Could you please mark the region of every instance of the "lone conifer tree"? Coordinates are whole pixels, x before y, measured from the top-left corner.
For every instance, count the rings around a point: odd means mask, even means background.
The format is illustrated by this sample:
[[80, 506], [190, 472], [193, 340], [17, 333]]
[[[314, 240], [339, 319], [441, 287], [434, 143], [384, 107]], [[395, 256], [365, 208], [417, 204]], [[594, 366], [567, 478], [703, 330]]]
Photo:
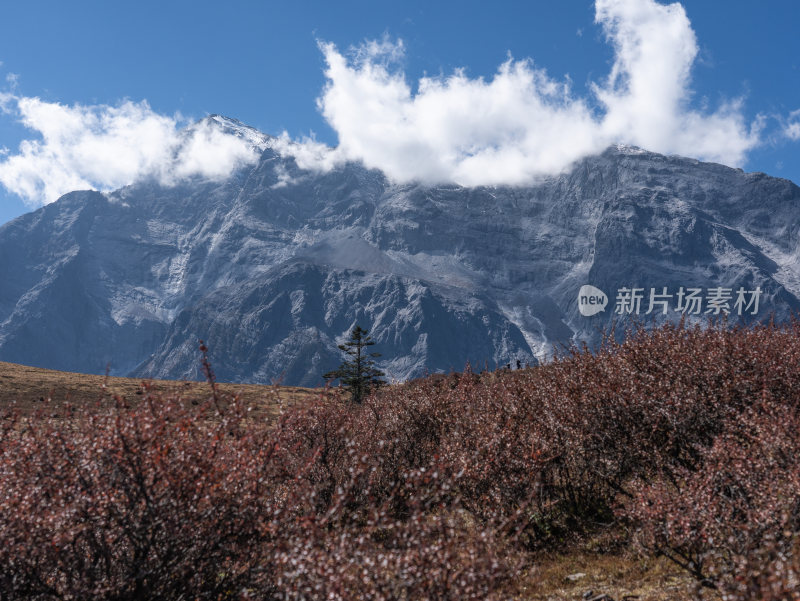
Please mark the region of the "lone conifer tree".
[[380, 353], [368, 353], [366, 348], [375, 344], [367, 331], [356, 325], [350, 335], [350, 339], [342, 345], [337, 346], [345, 355], [345, 359], [338, 369], [326, 373], [323, 377], [327, 380], [339, 379], [342, 385], [350, 391], [352, 402], [359, 403], [374, 389], [385, 384], [385, 381], [381, 379], [385, 374], [376, 368], [373, 359], [380, 356]]

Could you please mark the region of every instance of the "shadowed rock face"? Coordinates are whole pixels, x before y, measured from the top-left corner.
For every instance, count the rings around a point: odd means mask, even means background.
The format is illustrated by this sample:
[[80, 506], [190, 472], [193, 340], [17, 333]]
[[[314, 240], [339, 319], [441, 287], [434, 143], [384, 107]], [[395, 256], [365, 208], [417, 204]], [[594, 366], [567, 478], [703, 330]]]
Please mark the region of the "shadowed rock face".
[[[356, 323], [370, 330], [383, 354], [378, 366], [398, 381], [436, 371], [524, 363], [547, 357], [554, 345], [596, 341], [614, 317], [617, 290], [624, 287], [644, 289], [640, 318], [645, 318], [650, 288], [676, 293], [680, 287], [762, 289], [759, 313], [742, 319], [786, 318], [800, 307], [800, 189], [789, 181], [621, 146], [577, 163], [570, 172], [524, 188], [468, 188], [391, 184], [382, 174], [351, 164], [324, 174], [300, 171], [292, 160], [265, 149], [259, 163], [222, 183], [192, 182], [171, 188], [142, 183], [110, 193], [76, 192], [0, 227], [0, 360], [65, 370], [113, 374], [186, 379], [198, 376], [197, 340], [206, 339], [219, 380], [314, 385], [340, 361], [336, 346]], [[578, 311], [577, 292], [588, 283], [609, 295], [606, 310], [586, 318]], [[668, 315], [655, 320], [680, 319], [673, 297]], [[689, 319], [706, 321], [702, 313]]]

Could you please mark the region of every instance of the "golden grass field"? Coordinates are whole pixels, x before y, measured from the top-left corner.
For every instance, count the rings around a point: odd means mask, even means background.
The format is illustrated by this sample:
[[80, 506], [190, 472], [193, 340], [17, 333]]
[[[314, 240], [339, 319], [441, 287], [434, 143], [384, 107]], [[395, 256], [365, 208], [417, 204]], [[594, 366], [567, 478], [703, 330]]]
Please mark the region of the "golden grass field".
[[[606, 594], [615, 601], [684, 601], [720, 598], [714, 596], [712, 591], [702, 591], [703, 597], [696, 596], [694, 581], [678, 567], [663, 558], [642, 558], [631, 552], [600, 553], [578, 548], [574, 551], [561, 554], [540, 554], [534, 560], [535, 567], [522, 580], [519, 601], [566, 601], [590, 599]], [[585, 576], [576, 579], [581, 573]]]
[[[188, 402], [209, 399], [212, 387], [206, 382], [154, 380], [93, 375], [51, 370], [4, 362], [0, 362], [0, 409], [15, 409], [22, 414], [30, 414], [42, 409], [46, 413], [68, 404], [79, 410], [109, 402], [115, 394], [129, 402], [134, 402], [148, 392], [164, 395], [177, 395]], [[224, 395], [238, 395], [246, 405], [253, 407], [253, 416], [274, 420], [279, 413], [281, 406], [286, 407], [324, 393], [323, 389], [314, 389], [297, 387], [242, 384], [218, 383], [218, 391]]]

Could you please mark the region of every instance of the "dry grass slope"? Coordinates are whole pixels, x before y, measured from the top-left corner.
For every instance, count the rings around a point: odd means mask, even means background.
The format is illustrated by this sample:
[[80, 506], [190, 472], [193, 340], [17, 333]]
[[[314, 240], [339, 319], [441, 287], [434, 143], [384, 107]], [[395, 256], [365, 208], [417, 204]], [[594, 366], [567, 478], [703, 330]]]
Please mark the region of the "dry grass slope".
[[[135, 401], [143, 396], [147, 389], [152, 395], [163, 396], [178, 395], [188, 403], [209, 398], [210, 388], [207, 382], [156, 380], [145, 380], [133, 378], [109, 377], [51, 370], [0, 361], [0, 409], [16, 408], [21, 414], [29, 414], [39, 410], [57, 409], [67, 403], [79, 409], [93, 407], [99, 402], [108, 402], [115, 394], [129, 401]], [[253, 416], [273, 420], [277, 418], [281, 405], [287, 407], [318, 396], [322, 390], [297, 387], [218, 383], [219, 392], [224, 395], [237, 395], [247, 405], [253, 407]]]

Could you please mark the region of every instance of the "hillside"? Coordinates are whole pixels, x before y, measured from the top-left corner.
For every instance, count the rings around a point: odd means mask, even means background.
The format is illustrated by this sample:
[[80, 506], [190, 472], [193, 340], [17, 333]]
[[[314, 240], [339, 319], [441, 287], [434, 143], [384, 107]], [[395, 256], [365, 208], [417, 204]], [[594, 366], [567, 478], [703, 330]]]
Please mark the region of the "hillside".
[[334, 599], [561, 600], [574, 599], [664, 601], [723, 598], [732, 601], [795, 601], [800, 585], [800, 321], [743, 328], [669, 326], [632, 332], [622, 344], [609, 339], [596, 353], [577, 349], [536, 368], [430, 377], [382, 388], [358, 406], [333, 396], [311, 395], [272, 420], [251, 420], [243, 402], [186, 403], [184, 397], [152, 394], [148, 403], [117, 403], [109, 410], [78, 412], [66, 420], [16, 421], [0, 410], [0, 587], [11, 599], [118, 598]]
[[[111, 396], [117, 395], [129, 401], [141, 398], [145, 391], [158, 396], [178, 395], [188, 402], [207, 399], [210, 395], [210, 388], [207, 382], [187, 381], [152, 380], [118, 377], [109, 377], [44, 369], [5, 362], [0, 362], [0, 409], [16, 409], [23, 413], [29, 414], [40, 409], [46, 412], [50, 408], [59, 408], [68, 403], [77, 408], [90, 408], [99, 403], [107, 402]], [[281, 405], [290, 406], [319, 395], [322, 390], [296, 387], [218, 383], [218, 391], [224, 395], [237, 395], [246, 404], [253, 407], [255, 415], [271, 421], [277, 417]]]
[[[618, 600], [625, 595], [636, 595], [652, 601], [663, 600], [690, 599], [691, 579], [665, 560], [651, 559], [643, 562], [633, 553], [600, 554], [586, 550], [603, 543], [601, 539], [576, 544], [570, 552], [552, 556], [545, 554], [537, 558], [536, 569], [519, 574], [520, 587], [524, 594], [521, 598], [533, 601], [546, 599], [571, 600], [579, 597], [587, 590], [603, 591]], [[79, 409], [91, 410], [110, 395], [118, 395], [126, 399], [141, 399], [145, 390], [157, 398], [179, 393], [190, 406], [192, 400], [206, 400], [210, 390], [207, 382], [138, 379], [64, 372], [0, 362], [0, 411], [13, 408], [28, 416], [41, 410], [46, 418], [53, 412], [59, 413], [67, 402]], [[236, 394], [248, 405], [254, 407], [256, 416], [270, 422], [278, 418], [280, 405], [288, 407], [301, 405], [318, 397], [321, 390], [296, 387], [219, 383], [218, 388], [222, 395]], [[586, 574], [578, 579], [574, 574]]]

